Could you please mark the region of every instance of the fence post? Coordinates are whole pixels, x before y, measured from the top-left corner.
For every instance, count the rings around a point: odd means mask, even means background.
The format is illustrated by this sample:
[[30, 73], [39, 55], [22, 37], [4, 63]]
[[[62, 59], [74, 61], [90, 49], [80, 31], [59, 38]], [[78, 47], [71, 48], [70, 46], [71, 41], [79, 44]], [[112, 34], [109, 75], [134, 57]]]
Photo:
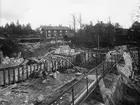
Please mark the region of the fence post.
[[8, 84], [10, 85], [11, 84], [10, 75], [10, 70], [12, 70], [8, 68]]
[[43, 63], [39, 63], [39, 69], [41, 72], [41, 64]]
[[30, 76], [32, 73], [32, 64], [28, 67], [30, 67]]
[[27, 74], [26, 78], [28, 79], [29, 75], [28, 74], [28, 66], [27, 65], [25, 66], [26, 72], [26, 76]]
[[37, 70], [36, 71], [40, 70], [39, 69], [39, 64], [37, 62]]
[[117, 61], [118, 59], [118, 52], [117, 54]]
[[33, 66], [33, 73], [35, 73], [36, 68], [35, 67], [35, 63]]
[[95, 66], [97, 66], [97, 56], [98, 56], [96, 52], [95, 56], [96, 54], [95, 63], [96, 61]]
[[89, 50], [88, 52], [88, 64], [89, 62]]
[[113, 64], [113, 55], [111, 53], [111, 57], [110, 68]]
[[54, 62], [55, 61], [51, 60], [52, 64], [52, 72], [54, 72]]
[[56, 58], [54, 62], [55, 68], [55, 73], [57, 71], [57, 67]]
[[24, 81], [24, 66], [22, 66], [22, 81]]
[[103, 80], [104, 78], [104, 61], [103, 63]]
[[98, 80], [97, 71], [97, 67], [96, 70], [96, 79], [98, 85]]
[[72, 86], [72, 104], [74, 105], [74, 90]]
[[5, 69], [3, 69], [3, 85], [7, 84], [6, 83], [6, 82], [5, 79], [6, 81], [5, 76]]
[[109, 69], [109, 58], [107, 61], [107, 69]]
[[88, 77], [86, 75], [86, 81], [87, 91], [87, 95], [88, 93]]
[[17, 82], [20, 81], [20, 67], [18, 67], [18, 78]]
[[15, 83], [15, 68], [13, 68], [13, 83]]
[[[46, 61], [46, 70], [48, 72], [50, 71], [48, 70], [48, 61]], [[38, 68], [40, 72], [40, 69]], [[38, 66], [38, 67], [40, 67]]]

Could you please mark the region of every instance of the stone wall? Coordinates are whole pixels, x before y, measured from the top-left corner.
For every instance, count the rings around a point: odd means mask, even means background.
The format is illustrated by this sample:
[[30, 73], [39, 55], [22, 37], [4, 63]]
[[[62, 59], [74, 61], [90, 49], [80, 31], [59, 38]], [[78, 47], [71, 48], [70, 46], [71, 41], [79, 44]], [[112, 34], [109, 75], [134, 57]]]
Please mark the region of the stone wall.
[[[122, 61], [117, 64], [115, 68], [113, 68], [112, 72], [106, 75], [104, 79], [101, 80], [99, 84], [102, 96], [104, 100], [105, 105], [140, 105], [140, 101], [139, 100], [140, 94], [137, 89], [139, 88], [134, 84], [132, 82], [129, 78], [131, 74], [132, 70], [132, 60], [130, 54], [128, 52], [124, 52], [123, 50], [123, 59], [121, 60], [125, 60], [122, 62]], [[138, 88], [135, 88], [136, 87]]]

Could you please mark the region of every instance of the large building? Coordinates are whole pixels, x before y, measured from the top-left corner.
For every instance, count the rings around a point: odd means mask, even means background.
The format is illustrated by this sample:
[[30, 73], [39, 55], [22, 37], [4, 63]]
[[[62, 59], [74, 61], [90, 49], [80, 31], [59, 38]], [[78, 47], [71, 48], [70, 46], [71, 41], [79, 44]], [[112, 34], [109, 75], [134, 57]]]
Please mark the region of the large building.
[[69, 36], [73, 36], [73, 34], [71, 32], [70, 28], [63, 26], [59, 25], [61, 26], [42, 26], [41, 28], [42, 34], [42, 38], [45, 39], [62, 39], [66, 34], [69, 38]]

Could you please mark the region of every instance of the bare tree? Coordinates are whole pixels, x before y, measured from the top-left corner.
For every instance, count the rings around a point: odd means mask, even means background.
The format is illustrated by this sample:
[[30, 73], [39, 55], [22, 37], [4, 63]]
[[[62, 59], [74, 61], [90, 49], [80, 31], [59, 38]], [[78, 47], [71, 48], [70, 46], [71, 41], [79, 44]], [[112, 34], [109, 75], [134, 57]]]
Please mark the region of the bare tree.
[[137, 10], [133, 10], [132, 17], [131, 16], [133, 23], [136, 21], [140, 21], [140, 6], [138, 6]]
[[138, 10], [136, 15], [137, 21], [139, 21], [140, 17], [140, 7], [139, 5]]
[[80, 13], [79, 18], [79, 20], [78, 20], [80, 27], [81, 30], [82, 28], [82, 17]]
[[75, 14], [71, 14], [73, 18], [73, 23], [74, 33], [75, 35], [76, 29], [76, 15]]

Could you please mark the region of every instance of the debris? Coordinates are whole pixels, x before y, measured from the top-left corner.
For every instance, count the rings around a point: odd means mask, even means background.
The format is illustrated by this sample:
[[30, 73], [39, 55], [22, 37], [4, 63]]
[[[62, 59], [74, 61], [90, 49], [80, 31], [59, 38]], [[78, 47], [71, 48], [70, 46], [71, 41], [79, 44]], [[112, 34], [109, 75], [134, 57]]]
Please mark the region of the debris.
[[53, 74], [54, 79], [58, 78], [57, 77], [57, 73], [55, 71]]
[[26, 95], [24, 103], [28, 103], [29, 102], [29, 98], [28, 95]]
[[78, 73], [77, 71], [76, 76], [81, 76], [83, 74], [79, 72]]
[[30, 103], [29, 105], [34, 105], [34, 103]]
[[68, 74], [72, 72], [76, 72], [75, 71], [74, 69], [67, 69], [66, 71]]
[[6, 91], [6, 93], [4, 95], [6, 96], [11, 94], [11, 91]]
[[9, 102], [9, 101], [5, 99], [0, 98], [0, 105], [10, 105], [8, 104]]
[[14, 88], [18, 85], [16, 83], [12, 85], [12, 88]]
[[6, 56], [5, 59], [4, 57], [0, 65], [0, 68], [4, 68], [14, 66], [21, 64], [24, 60], [23, 58], [12, 58], [14, 57], [10, 58]]
[[68, 55], [74, 55], [79, 53], [81, 52], [76, 52], [75, 49], [71, 49], [68, 45], [62, 45], [64, 46], [60, 46], [59, 48], [55, 50], [55, 54], [59, 54]]
[[44, 100], [44, 97], [41, 93], [38, 97], [38, 101], [40, 102]]
[[43, 84], [47, 83], [47, 79], [46, 79], [42, 81]]
[[47, 86], [46, 89], [50, 89], [51, 91], [51, 86]]

